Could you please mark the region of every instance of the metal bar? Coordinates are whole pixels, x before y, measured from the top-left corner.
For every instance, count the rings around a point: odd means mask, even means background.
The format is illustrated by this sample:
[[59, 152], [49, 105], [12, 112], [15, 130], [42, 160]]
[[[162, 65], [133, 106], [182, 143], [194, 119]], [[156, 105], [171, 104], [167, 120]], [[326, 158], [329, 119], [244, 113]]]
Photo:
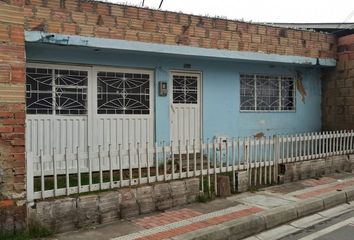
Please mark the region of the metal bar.
[[222, 158], [222, 142], [220, 139], [219, 144], [219, 164], [220, 172], [222, 172], [223, 163]]
[[226, 173], [228, 171], [229, 163], [229, 148], [228, 139], [226, 139], [225, 145], [226, 151], [225, 155], [226, 159]]
[[113, 177], [113, 170], [112, 155], [111, 144], [109, 144], [109, 153], [108, 151], [109, 164], [110, 180], [110, 186], [111, 188], [115, 187], [113, 185], [114, 180]]
[[186, 140], [186, 159], [187, 165], [186, 167], [187, 171], [186, 169], [187, 173], [187, 177], [190, 177], [189, 170], [189, 163], [190, 165], [189, 158], [189, 142], [190, 141]]
[[236, 192], [236, 178], [235, 173], [236, 175], [235, 166], [235, 139], [232, 139], [232, 147], [231, 145], [232, 151], [232, 182], [233, 192]]
[[239, 171], [240, 170], [241, 162], [240, 147], [240, 138], [238, 138], [237, 143], [238, 154], [237, 157], [238, 162], [238, 166], [237, 170]]
[[214, 163], [214, 190], [216, 196], [217, 194], [217, 180], [216, 165], [217, 160], [216, 149], [216, 144], [214, 139], [213, 143], [213, 147]]
[[88, 160], [89, 176], [89, 187], [90, 191], [93, 191], [92, 186], [92, 161], [91, 150], [92, 150], [90, 146], [88, 146]]
[[28, 203], [32, 203], [34, 199], [34, 183], [33, 160], [33, 154], [31, 153], [27, 153], [26, 156], [26, 176], [27, 180], [26, 185], [27, 193], [26, 195]]
[[69, 190], [70, 186], [69, 179], [69, 169], [68, 164], [67, 151], [67, 147], [65, 147], [64, 150], [64, 157], [66, 172], [66, 194], [67, 196], [70, 195]]
[[43, 151], [41, 148], [40, 153], [40, 158], [39, 158], [41, 173], [41, 193], [42, 199], [44, 199], [45, 185], [44, 169], [43, 156]]
[[182, 166], [183, 168], [182, 163], [182, 155], [181, 146], [181, 142], [179, 139], [178, 143], [179, 159], [179, 175], [180, 175], [179, 177], [181, 180], [182, 176]]
[[129, 173], [129, 186], [131, 186], [133, 182], [132, 166], [131, 157], [131, 143], [128, 143], [128, 157]]
[[251, 150], [250, 151], [251, 143], [250, 145], [251, 141], [250, 138], [247, 138], [247, 144], [245, 144], [244, 149], [247, 165], [248, 176], [249, 180], [249, 185], [251, 188], [252, 184], [252, 178], [251, 180], [252, 173], [250, 156]]
[[294, 136], [292, 135], [290, 135], [290, 139], [291, 151], [290, 156], [291, 162], [292, 162], [296, 161], [294, 159]]
[[150, 170], [150, 157], [149, 148], [149, 144], [147, 141], [146, 146], [146, 151], [147, 167], [147, 182], [150, 183], [150, 179], [151, 175]]
[[122, 160], [123, 162], [122, 149], [122, 145], [120, 144], [118, 145], [119, 157], [119, 169], [120, 183], [120, 187], [123, 187], [123, 167]]
[[[269, 183], [272, 184], [272, 168], [270, 163], [272, 160], [272, 148], [273, 150], [272, 146], [271, 137], [269, 137], [268, 140], [269, 145], [268, 146], [269, 157], [268, 166], [269, 173], [268, 180]], [[273, 143], [274, 145], [274, 142]]]
[[166, 181], [167, 171], [167, 163], [166, 150], [165, 141], [163, 141], [162, 146], [163, 162], [164, 178], [165, 182]]
[[262, 137], [260, 141], [260, 152], [259, 157], [260, 161], [259, 174], [259, 181], [260, 187], [263, 183], [263, 177], [262, 179], [263, 173], [263, 164], [264, 148], [264, 137]]
[[197, 162], [196, 157], [196, 148], [195, 139], [193, 139], [193, 169], [194, 167], [193, 172], [195, 177], [196, 175]]
[[353, 147], [353, 140], [354, 134], [353, 130], [351, 130], [350, 135], [350, 153], [353, 153], [354, 148]]
[[141, 151], [140, 146], [141, 148], [139, 141], [137, 144], [137, 150], [136, 148], [137, 153], [138, 169], [138, 183], [141, 184], [142, 173], [141, 166]]
[[78, 184], [77, 188], [78, 186], [78, 192], [80, 195], [81, 185], [81, 173], [80, 169], [81, 165], [80, 167], [79, 151], [79, 147], [77, 145], [76, 149], [76, 153], [77, 165], [77, 172]]
[[54, 185], [54, 197], [58, 196], [57, 195], [57, 191], [58, 187], [57, 182], [57, 168], [56, 159], [55, 154], [56, 156], [56, 152], [55, 148], [52, 149], [53, 163], [53, 169]]
[[159, 167], [157, 147], [157, 143], [155, 142], [154, 146], [154, 150], [155, 164], [155, 176], [156, 182], [158, 181], [159, 173]]
[[172, 164], [171, 168], [172, 174], [171, 172], [172, 180], [174, 179], [175, 169], [175, 161], [174, 152], [174, 148], [173, 141], [171, 141], [171, 146], [170, 150], [171, 158], [171, 164]]
[[102, 190], [103, 178], [102, 163], [103, 162], [102, 155], [102, 146], [100, 145], [98, 146], [99, 152], [99, 172], [100, 186], [100, 190]]
[[210, 152], [209, 139], [207, 139], [207, 170], [208, 186], [208, 191], [210, 197], [211, 195], [211, 183], [210, 168]]
[[[254, 166], [254, 186], [257, 186], [257, 182], [258, 166], [258, 159], [257, 161], [258, 155], [258, 151], [257, 151], [259, 146], [259, 142], [258, 140], [253, 138], [252, 141], [253, 139], [254, 147], [254, 155], [253, 159], [255, 160], [253, 160]], [[252, 144], [251, 145], [252, 147]]]
[[299, 159], [299, 150], [298, 146], [299, 146], [298, 136], [299, 135], [295, 134], [295, 161], [296, 163]]
[[201, 190], [203, 193], [204, 195], [204, 179], [203, 170], [204, 152], [203, 143], [201, 139], [200, 140], [200, 148], [199, 146], [200, 152], [200, 168], [201, 184]]

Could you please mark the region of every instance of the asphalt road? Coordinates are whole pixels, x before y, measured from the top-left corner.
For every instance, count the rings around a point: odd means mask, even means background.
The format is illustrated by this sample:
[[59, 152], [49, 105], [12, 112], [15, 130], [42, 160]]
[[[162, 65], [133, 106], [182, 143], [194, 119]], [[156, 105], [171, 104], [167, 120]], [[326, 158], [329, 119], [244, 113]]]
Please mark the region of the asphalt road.
[[305, 229], [282, 238], [280, 240], [354, 240], [354, 211], [346, 213], [317, 224]]

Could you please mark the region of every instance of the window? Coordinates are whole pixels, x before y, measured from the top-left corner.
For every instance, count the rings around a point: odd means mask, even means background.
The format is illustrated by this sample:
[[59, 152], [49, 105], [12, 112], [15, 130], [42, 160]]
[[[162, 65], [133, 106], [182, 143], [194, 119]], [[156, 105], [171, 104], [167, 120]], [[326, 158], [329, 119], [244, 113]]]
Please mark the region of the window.
[[47, 68], [32, 68], [30, 67], [26, 69], [26, 108], [27, 114], [45, 114], [68, 115], [82, 115], [87, 113], [87, 88], [88, 72], [75, 70]]
[[124, 72], [97, 72], [97, 107], [98, 105], [97, 114], [150, 114], [150, 74], [144, 74]]
[[195, 76], [173, 75], [173, 103], [186, 104], [197, 104], [198, 102], [198, 78]]
[[295, 85], [294, 78], [290, 76], [269, 75], [253, 74], [240, 74], [240, 111], [295, 111]]

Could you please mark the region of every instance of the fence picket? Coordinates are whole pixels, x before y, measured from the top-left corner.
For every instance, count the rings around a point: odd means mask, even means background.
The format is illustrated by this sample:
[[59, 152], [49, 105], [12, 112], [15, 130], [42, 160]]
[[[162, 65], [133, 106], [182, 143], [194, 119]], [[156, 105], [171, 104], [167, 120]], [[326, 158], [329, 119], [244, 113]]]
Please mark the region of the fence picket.
[[210, 197], [211, 195], [211, 183], [210, 168], [210, 150], [209, 139], [207, 139], [207, 171], [208, 191]]
[[77, 146], [76, 149], [76, 153], [77, 169], [78, 187], [77, 185], [78, 189], [78, 193], [80, 194], [81, 186], [81, 171], [80, 167], [81, 169], [79, 154], [79, 146]]
[[236, 176], [235, 165], [235, 156], [236, 158], [235, 153], [236, 155], [235, 150], [235, 139], [232, 139], [232, 147], [231, 145], [232, 151], [231, 149], [232, 153], [232, 186], [233, 192], [236, 192], [236, 178], [235, 174]]
[[57, 183], [57, 169], [56, 156], [56, 152], [55, 148], [52, 149], [53, 165], [53, 170], [54, 186], [54, 197], [58, 196], [57, 195], [58, 184]]

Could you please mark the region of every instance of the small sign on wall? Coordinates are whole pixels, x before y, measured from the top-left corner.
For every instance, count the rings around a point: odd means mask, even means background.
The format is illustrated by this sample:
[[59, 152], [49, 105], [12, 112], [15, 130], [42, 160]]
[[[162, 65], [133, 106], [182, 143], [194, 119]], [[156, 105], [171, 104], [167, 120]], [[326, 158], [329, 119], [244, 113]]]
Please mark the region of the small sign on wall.
[[159, 83], [159, 96], [167, 96], [168, 91], [167, 88], [167, 82], [161, 81]]

